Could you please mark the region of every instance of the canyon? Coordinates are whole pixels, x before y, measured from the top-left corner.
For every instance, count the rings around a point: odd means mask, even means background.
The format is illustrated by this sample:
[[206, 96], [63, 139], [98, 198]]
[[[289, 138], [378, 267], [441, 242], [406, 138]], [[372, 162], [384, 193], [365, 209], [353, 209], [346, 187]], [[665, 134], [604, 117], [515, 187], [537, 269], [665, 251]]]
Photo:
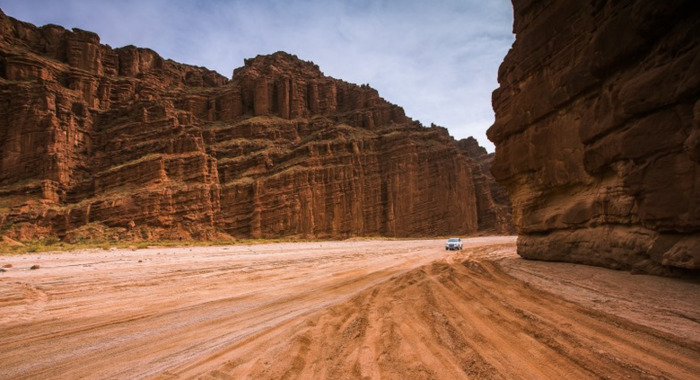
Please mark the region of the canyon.
[[78, 242], [101, 237], [110, 240], [172, 240], [293, 237], [306, 238], [345, 238], [355, 236], [439, 236], [513, 232], [508, 200], [489, 172], [493, 158], [471, 138], [456, 142], [444, 127], [426, 127], [406, 116], [402, 108], [383, 99], [374, 89], [325, 76], [315, 64], [284, 52], [247, 59], [230, 80], [213, 71], [164, 59], [152, 50], [128, 46], [114, 49], [100, 43], [99, 36], [91, 32], [52, 25], [37, 27], [0, 13], [0, 231], [7, 241], [49, 239]]
[[[689, 1], [582, 2], [514, 0], [516, 42], [502, 65], [493, 101], [497, 119], [487, 134], [497, 147], [491, 155], [472, 138], [455, 141], [442, 126], [421, 126], [367, 85], [356, 85], [325, 76], [315, 64], [283, 52], [246, 59], [230, 80], [208, 69], [173, 62], [146, 48], [103, 46], [95, 33], [52, 25], [37, 27], [0, 14], [0, 364], [0, 378], [259, 379], [331, 378], [366, 379], [658, 378], [694, 379], [700, 371], [700, 288], [697, 278], [668, 278], [697, 274], [699, 262], [700, 94], [697, 8]], [[33, 240], [89, 242], [97, 238], [109, 239], [111, 247], [15, 255], [2, 248]], [[226, 240], [256, 238], [218, 246], [158, 246], [157, 240]], [[465, 249], [447, 252], [439, 235], [506, 234], [519, 236], [478, 236], [463, 239]], [[112, 241], [147, 241], [148, 248], [116, 248]], [[308, 241], [265, 242], [273, 237], [312, 238]], [[429, 240], [374, 237], [432, 236]]]
[[590, 1], [582, 2], [513, 0], [516, 41], [499, 69], [499, 88], [492, 94], [496, 120], [487, 133], [497, 148], [491, 172], [506, 187], [513, 205], [513, 216], [519, 236], [517, 250], [525, 258], [583, 263], [642, 273], [669, 275], [697, 274], [700, 267], [700, 73], [700, 19], [697, 5], [690, 1], [649, 2], [645, 1], [615, 2]]

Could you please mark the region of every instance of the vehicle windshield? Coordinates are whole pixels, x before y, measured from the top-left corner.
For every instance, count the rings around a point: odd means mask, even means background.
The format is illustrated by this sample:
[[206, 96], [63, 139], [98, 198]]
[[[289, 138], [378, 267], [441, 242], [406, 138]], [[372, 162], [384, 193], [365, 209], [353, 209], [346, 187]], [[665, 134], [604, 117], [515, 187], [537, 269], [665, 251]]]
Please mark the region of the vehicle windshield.
[[448, 242], [457, 242], [461, 241], [457, 238], [452, 238], [448, 239]]

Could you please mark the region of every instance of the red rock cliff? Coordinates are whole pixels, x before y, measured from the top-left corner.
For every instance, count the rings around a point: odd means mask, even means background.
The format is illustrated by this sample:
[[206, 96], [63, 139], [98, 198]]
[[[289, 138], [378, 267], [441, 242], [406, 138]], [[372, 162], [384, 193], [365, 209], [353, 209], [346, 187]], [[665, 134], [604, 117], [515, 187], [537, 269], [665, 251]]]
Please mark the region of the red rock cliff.
[[481, 147], [473, 137], [457, 141], [458, 148], [465, 156], [472, 173], [472, 178], [476, 194], [476, 203], [479, 231], [485, 234], [511, 235], [515, 233], [515, 228], [512, 222], [512, 207], [505, 188], [497, 184], [490, 171], [494, 157], [494, 153], [488, 154], [485, 148]]
[[492, 95], [497, 119], [487, 134], [497, 147], [492, 171], [498, 181], [506, 186], [512, 200], [515, 221], [519, 234], [518, 253], [525, 258], [569, 261], [660, 274], [678, 272], [678, 268], [700, 270], [700, 11], [693, 1], [615, 1], [513, 0], [516, 40], [499, 71], [500, 88]]
[[247, 60], [230, 81], [212, 71], [165, 60], [151, 50], [129, 47], [114, 49], [100, 44], [97, 34], [50, 25], [38, 28], [0, 14], [0, 223], [6, 236], [23, 239], [56, 235], [71, 240], [107, 225], [122, 237], [137, 239], [174, 238], [209, 238], [226, 234], [238, 237], [306, 236], [310, 237], [459, 235], [477, 232], [479, 218], [472, 169], [481, 163], [467, 160], [443, 127], [426, 128], [406, 117], [402, 109], [385, 101], [369, 86], [359, 86], [324, 76], [317, 66], [282, 52]]

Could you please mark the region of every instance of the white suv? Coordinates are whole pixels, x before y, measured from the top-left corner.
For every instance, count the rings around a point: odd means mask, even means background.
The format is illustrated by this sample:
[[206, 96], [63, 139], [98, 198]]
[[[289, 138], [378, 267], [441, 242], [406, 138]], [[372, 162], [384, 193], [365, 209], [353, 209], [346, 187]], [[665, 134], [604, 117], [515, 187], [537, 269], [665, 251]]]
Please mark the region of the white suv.
[[460, 238], [449, 238], [446, 243], [445, 248], [447, 250], [462, 250], [462, 242]]

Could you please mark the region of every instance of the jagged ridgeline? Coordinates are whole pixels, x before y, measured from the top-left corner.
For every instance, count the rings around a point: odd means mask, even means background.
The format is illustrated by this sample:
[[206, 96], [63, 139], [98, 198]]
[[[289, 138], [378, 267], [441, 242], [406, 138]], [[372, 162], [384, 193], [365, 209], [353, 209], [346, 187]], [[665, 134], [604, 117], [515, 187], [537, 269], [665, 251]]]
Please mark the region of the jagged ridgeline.
[[38, 28], [0, 14], [0, 70], [0, 217], [4, 235], [19, 240], [55, 236], [69, 241], [104, 233], [123, 239], [196, 239], [226, 237], [274, 237], [423, 236], [512, 231], [508, 205], [489, 173], [491, 157], [472, 140], [457, 144], [442, 127], [425, 127], [405, 115], [403, 109], [382, 99], [376, 90], [327, 77], [315, 65], [283, 52], [247, 60], [230, 80], [210, 70], [165, 60], [153, 51], [130, 46], [116, 49], [101, 44], [95, 33], [49, 25]]

